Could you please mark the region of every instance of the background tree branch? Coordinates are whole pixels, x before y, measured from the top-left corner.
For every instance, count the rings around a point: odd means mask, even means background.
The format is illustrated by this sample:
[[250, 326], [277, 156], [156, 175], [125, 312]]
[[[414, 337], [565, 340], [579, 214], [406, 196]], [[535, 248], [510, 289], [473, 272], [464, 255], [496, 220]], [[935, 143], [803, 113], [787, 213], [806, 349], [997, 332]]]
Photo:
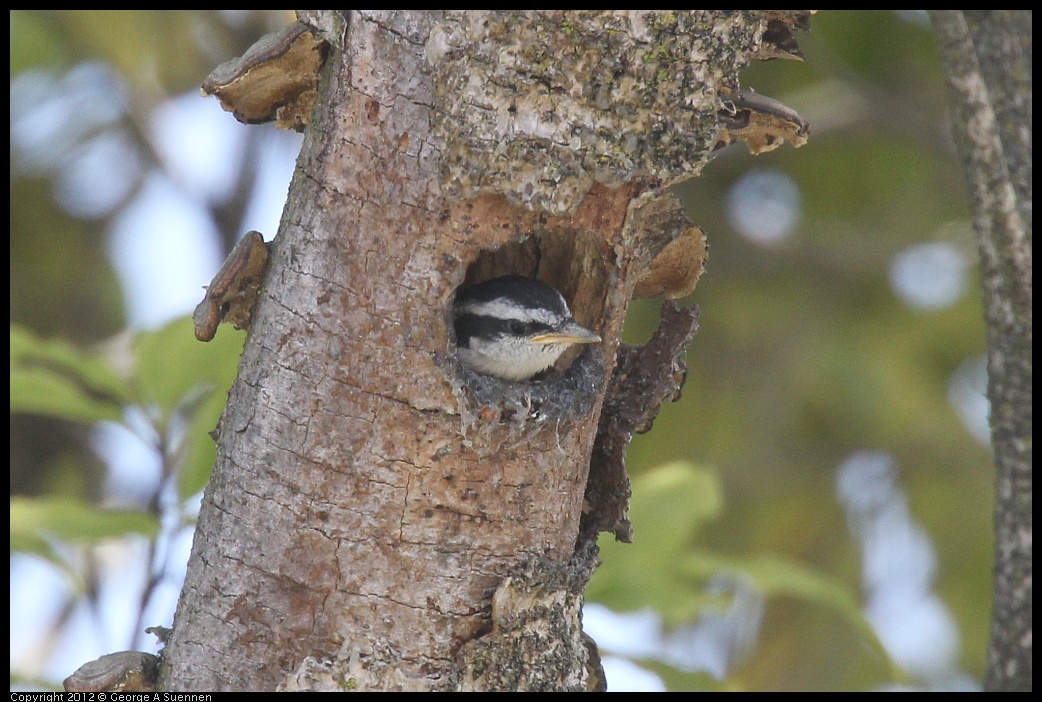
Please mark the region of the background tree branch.
[[932, 11], [954, 108], [952, 124], [972, 198], [974, 226], [978, 236], [988, 344], [988, 387], [994, 456], [998, 471], [995, 513], [995, 588], [986, 687], [991, 690], [1031, 690], [1032, 670], [1032, 160], [1031, 10], [1012, 11]]

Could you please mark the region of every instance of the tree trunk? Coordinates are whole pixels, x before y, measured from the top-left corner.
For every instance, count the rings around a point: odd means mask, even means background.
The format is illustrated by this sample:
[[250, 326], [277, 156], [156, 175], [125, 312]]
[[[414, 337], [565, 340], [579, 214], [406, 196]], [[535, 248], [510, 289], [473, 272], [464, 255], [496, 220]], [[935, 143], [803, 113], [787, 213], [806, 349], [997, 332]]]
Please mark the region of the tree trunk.
[[[599, 662], [580, 630], [582, 590], [594, 565], [596, 529], [618, 527], [625, 514], [598, 518], [580, 539], [580, 522], [601, 507], [584, 503], [591, 458], [628, 300], [655, 255], [690, 227], [666, 185], [696, 174], [721, 136], [721, 122], [736, 117], [737, 70], [750, 59], [791, 53], [791, 27], [806, 16], [787, 12], [513, 12], [443, 13], [385, 11], [307, 16], [330, 50], [235, 386], [218, 430], [218, 459], [202, 505], [191, 561], [164, 662], [164, 688], [171, 690], [270, 689], [586, 689], [598, 686]], [[450, 318], [452, 296], [461, 285], [509, 272], [539, 277], [561, 289], [580, 323], [599, 332], [606, 342], [587, 350], [564, 372], [537, 383], [508, 383], [466, 372], [456, 360]]]
[[996, 515], [996, 551], [994, 605], [986, 682], [988, 690], [1030, 690], [1032, 685], [1032, 367], [1031, 181], [1031, 11], [951, 11], [932, 11], [954, 107], [953, 128], [973, 198], [974, 224], [979, 243], [987, 331], [990, 414], [993, 448], [998, 471]]

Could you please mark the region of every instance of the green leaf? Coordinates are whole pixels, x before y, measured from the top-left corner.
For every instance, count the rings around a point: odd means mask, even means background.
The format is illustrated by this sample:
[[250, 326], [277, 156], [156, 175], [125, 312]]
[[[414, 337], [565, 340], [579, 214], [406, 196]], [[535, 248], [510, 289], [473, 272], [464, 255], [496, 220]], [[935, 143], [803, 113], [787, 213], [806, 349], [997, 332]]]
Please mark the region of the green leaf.
[[93, 506], [72, 498], [64, 497], [46, 497], [36, 498], [14, 497], [10, 499], [10, 546], [12, 550], [32, 552], [49, 557], [50, 547], [42, 548], [49, 538], [78, 542], [90, 542], [133, 534], [138, 534], [148, 538], [154, 537], [159, 527], [157, 519], [152, 515], [139, 511], [106, 509]]
[[638, 530], [646, 532], [646, 537], [637, 535], [636, 539], [666, 543], [670, 552], [692, 542], [695, 532], [703, 523], [715, 519], [721, 514], [723, 503], [722, 492], [716, 473], [708, 469], [697, 467], [687, 462], [668, 463], [633, 480], [633, 497], [629, 511], [629, 518]]
[[157, 331], [140, 334], [135, 344], [135, 381], [141, 402], [157, 410], [153, 415], [161, 433], [165, 431], [172, 417], [176, 415], [188, 422], [189, 428], [175, 458], [178, 475], [178, 491], [181, 499], [187, 499], [203, 488], [209, 480], [215, 457], [215, 445], [208, 433], [215, 428], [227, 402], [227, 392], [235, 378], [246, 332], [235, 331], [228, 325], [222, 326], [213, 341], [204, 344], [195, 338], [192, 320], [187, 317], [173, 321]]
[[74, 381], [65, 376], [42, 369], [12, 369], [10, 380], [10, 413], [36, 414], [54, 417], [76, 422], [89, 423], [103, 419], [117, 420], [122, 416], [119, 407], [107, 401], [93, 399]]
[[181, 461], [179, 465], [178, 486], [179, 497], [184, 500], [194, 495], [204, 488], [209, 480], [216, 457], [216, 446], [209, 433], [215, 428], [226, 405], [227, 396], [225, 392], [219, 393], [213, 391], [193, 416], [181, 455]]
[[605, 538], [600, 541], [602, 565], [595, 573], [587, 589], [587, 596], [619, 611], [629, 611], [650, 606], [670, 618], [673, 623], [690, 619], [700, 610], [704, 600], [701, 589], [692, 587], [689, 576], [677, 570], [676, 565], [689, 550], [700, 525], [719, 516], [722, 506], [721, 490], [715, 473], [684, 461], [663, 466], [633, 479], [633, 494], [629, 514], [635, 533], [633, 545], [621, 544]]
[[770, 555], [741, 558], [724, 557], [693, 549], [694, 539], [700, 526], [719, 515], [722, 508], [721, 490], [714, 472], [685, 463], [672, 463], [633, 479], [633, 494], [629, 514], [635, 533], [634, 544], [620, 544], [606, 538], [600, 542], [602, 565], [595, 573], [587, 590], [587, 597], [619, 611], [630, 611], [650, 607], [661, 615], [668, 626], [691, 621], [705, 607], [718, 606], [719, 602], [705, 593], [702, 583], [724, 572], [748, 582], [767, 596], [791, 596], [832, 609], [851, 625], [864, 641], [898, 674], [870, 625], [863, 616], [859, 602], [844, 584], [789, 561]]
[[121, 407], [127, 395], [125, 385], [108, 363], [99, 355], [82, 352], [64, 340], [43, 341], [24, 328], [12, 325], [10, 329], [10, 412], [15, 413], [33, 413], [86, 423], [104, 419], [118, 420], [121, 416]]
[[[890, 659], [871, 626], [865, 618], [858, 600], [843, 583], [813, 571], [796, 563], [770, 555], [763, 555], [741, 558], [728, 558], [699, 551], [684, 558], [679, 569], [696, 579], [704, 580], [724, 572], [750, 583], [767, 596], [789, 596], [827, 607], [839, 614], [884, 661], [890, 663]], [[891, 664], [895, 676], [901, 672]]]
[[135, 368], [134, 377], [140, 401], [144, 404], [158, 409], [164, 425], [187, 397], [197, 394], [199, 386], [211, 386], [219, 392], [226, 392], [234, 378], [245, 335], [225, 324], [212, 342], [203, 343], [195, 339], [192, 318], [184, 317], [173, 321], [160, 329], [139, 334], [134, 345]]

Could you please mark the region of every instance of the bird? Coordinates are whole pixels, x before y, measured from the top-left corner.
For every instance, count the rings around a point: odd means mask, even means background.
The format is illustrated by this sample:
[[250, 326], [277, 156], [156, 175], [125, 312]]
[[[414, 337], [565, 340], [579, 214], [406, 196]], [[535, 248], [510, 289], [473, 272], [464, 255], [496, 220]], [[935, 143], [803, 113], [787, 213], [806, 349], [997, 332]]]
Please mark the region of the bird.
[[535, 279], [518, 275], [507, 275], [482, 282], [457, 293], [453, 308], [453, 320], [457, 345], [457, 355], [462, 364], [477, 373], [511, 381], [526, 381], [552, 366], [568, 347], [577, 344], [594, 344], [602, 340], [598, 334], [578, 324], [574, 319], [562, 294], [550, 285]]

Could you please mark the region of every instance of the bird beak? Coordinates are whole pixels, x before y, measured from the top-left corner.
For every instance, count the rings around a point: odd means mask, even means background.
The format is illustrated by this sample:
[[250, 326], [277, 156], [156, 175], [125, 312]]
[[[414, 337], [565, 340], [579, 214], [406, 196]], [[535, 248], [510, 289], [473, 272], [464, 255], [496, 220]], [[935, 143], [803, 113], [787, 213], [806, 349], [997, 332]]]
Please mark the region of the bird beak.
[[560, 344], [590, 344], [602, 341], [600, 336], [574, 322], [571, 322], [558, 331], [537, 335], [529, 339], [532, 343], [541, 345]]

